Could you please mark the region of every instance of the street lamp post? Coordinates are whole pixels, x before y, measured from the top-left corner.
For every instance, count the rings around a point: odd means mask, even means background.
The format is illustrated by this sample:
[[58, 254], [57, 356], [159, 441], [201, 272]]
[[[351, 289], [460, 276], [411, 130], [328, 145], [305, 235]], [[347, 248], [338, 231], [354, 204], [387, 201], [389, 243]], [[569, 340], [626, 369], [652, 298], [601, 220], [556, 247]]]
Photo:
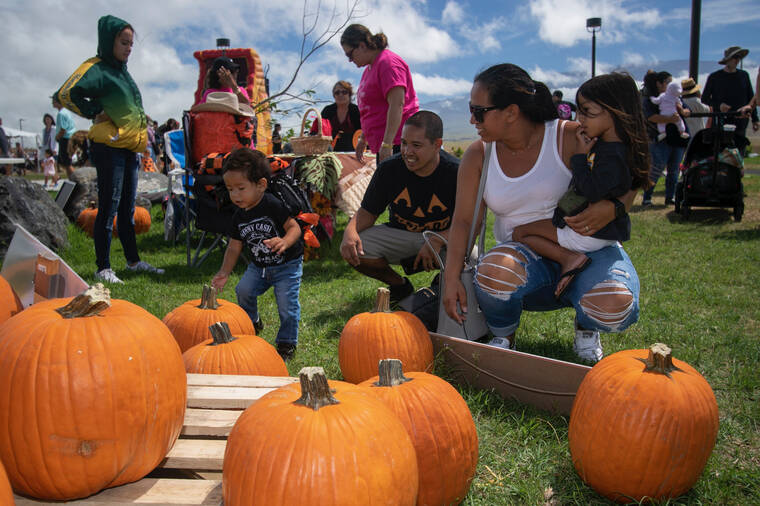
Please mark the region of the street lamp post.
[[19, 130], [23, 130], [22, 125], [22, 124], [24, 120], [24, 118], [19, 118]]
[[598, 17], [593, 18], [587, 18], [586, 25], [587, 31], [590, 31], [592, 34], [592, 54], [591, 58], [592, 66], [592, 72], [591, 74], [592, 78], [595, 77], [595, 61], [596, 31], [601, 30], [602, 19]]

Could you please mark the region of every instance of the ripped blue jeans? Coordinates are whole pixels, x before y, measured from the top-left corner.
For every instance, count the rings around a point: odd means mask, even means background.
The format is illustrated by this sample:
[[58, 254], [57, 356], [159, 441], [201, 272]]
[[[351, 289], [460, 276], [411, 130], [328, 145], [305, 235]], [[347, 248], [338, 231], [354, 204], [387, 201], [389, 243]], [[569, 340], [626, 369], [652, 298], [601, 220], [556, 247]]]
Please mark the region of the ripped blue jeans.
[[510, 336], [517, 330], [522, 311], [548, 311], [566, 307], [575, 307], [577, 323], [583, 328], [603, 332], [620, 332], [638, 320], [639, 310], [639, 279], [633, 264], [623, 248], [617, 245], [609, 246], [587, 254], [592, 260], [588, 267], [576, 276], [559, 301], [555, 298], [554, 291], [560, 276], [559, 264], [539, 256], [523, 243], [506, 242], [496, 246], [484, 255], [476, 270], [475, 281], [476, 296], [490, 329], [496, 337]]

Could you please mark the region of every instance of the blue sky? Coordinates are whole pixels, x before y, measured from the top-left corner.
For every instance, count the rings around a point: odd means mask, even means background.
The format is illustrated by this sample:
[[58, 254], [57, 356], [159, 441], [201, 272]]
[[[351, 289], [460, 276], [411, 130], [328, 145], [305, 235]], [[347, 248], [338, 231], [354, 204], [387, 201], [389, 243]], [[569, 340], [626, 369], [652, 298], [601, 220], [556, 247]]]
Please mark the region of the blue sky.
[[[688, 61], [691, 1], [561, 0], [488, 1], [412, 0], [360, 0], [355, 21], [387, 34], [391, 50], [401, 55], [411, 66], [415, 87], [423, 105], [451, 99], [464, 104], [474, 74], [494, 63], [513, 62], [553, 89], [561, 89], [570, 97], [590, 72], [591, 35], [585, 29], [586, 17], [602, 17], [602, 29], [597, 35], [597, 74], [621, 67], [633, 69], [638, 80], [647, 68], [659, 69], [669, 61]], [[42, 114], [52, 112], [48, 97], [83, 60], [95, 54], [97, 17], [109, 13], [125, 18], [137, 29], [137, 40], [128, 66], [142, 92], [146, 111], [161, 123], [191, 106], [198, 73], [193, 50], [214, 48], [216, 37], [230, 37], [232, 47], [252, 47], [258, 51], [265, 66], [269, 65], [270, 90], [281, 90], [297, 66], [304, 7], [311, 22], [319, 2], [294, 0], [192, 1], [181, 0], [116, 2], [96, 0], [80, 0], [76, 2], [0, 0], [4, 21], [0, 42], [3, 52], [3, 70], [0, 75], [0, 114], [6, 126], [17, 128], [21, 117], [24, 130], [40, 130]], [[760, 60], [760, 40], [756, 34], [760, 13], [756, 0], [703, 0], [700, 51], [700, 83], [704, 83], [706, 73], [719, 67], [717, 63], [727, 46], [738, 45], [751, 50], [744, 64], [754, 82]], [[303, 66], [291, 92], [314, 88], [317, 99], [327, 102], [333, 82], [343, 78], [357, 85], [362, 71], [347, 61], [338, 43], [339, 35], [314, 54]], [[339, 18], [346, 11], [347, 0], [323, 0], [315, 32], [324, 30], [334, 7]], [[286, 127], [301, 125], [297, 112], [280, 119]], [[88, 128], [88, 122], [79, 118], [78, 127]]]

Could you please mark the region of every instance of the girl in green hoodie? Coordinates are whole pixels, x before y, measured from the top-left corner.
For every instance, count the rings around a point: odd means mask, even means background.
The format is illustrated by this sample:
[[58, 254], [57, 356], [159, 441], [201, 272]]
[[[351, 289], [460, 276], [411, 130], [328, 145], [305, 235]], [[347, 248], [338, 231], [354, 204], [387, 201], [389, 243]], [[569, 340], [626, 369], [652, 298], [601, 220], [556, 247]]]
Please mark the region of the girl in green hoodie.
[[114, 283], [122, 283], [110, 266], [110, 248], [114, 216], [117, 217], [119, 238], [123, 246], [128, 270], [161, 274], [165, 271], [140, 260], [137, 248], [133, 222], [138, 172], [137, 154], [145, 150], [147, 143], [147, 126], [140, 93], [126, 66], [134, 40], [134, 29], [125, 21], [107, 14], [98, 20], [98, 56], [86, 60], [66, 81], [54, 96], [63, 106], [83, 117], [94, 120], [88, 136], [91, 141], [91, 158], [96, 167], [98, 182], [98, 212], [94, 227], [94, 238], [97, 268], [94, 279]]

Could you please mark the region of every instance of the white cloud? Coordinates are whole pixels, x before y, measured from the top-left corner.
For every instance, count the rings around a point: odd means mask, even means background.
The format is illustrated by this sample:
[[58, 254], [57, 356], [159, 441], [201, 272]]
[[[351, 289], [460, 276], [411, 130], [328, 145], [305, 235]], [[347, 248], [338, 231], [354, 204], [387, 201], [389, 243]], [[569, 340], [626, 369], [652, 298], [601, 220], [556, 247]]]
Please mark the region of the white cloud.
[[623, 66], [631, 66], [636, 65], [636, 66], [645, 64], [647, 61], [644, 56], [639, 53], [633, 53], [625, 51], [623, 53], [623, 58], [621, 64]]
[[586, 19], [592, 17], [601, 17], [603, 36], [597, 34], [597, 44], [622, 42], [634, 36], [643, 28], [650, 29], [663, 23], [660, 13], [657, 9], [634, 10], [627, 8], [623, 0], [532, 0], [529, 7], [530, 13], [539, 24], [539, 36], [546, 42], [565, 47], [572, 46], [579, 42], [588, 40], [590, 36], [586, 29]]
[[428, 76], [413, 72], [412, 77], [415, 90], [418, 95], [423, 94], [432, 96], [447, 97], [460, 95], [469, 92], [472, 86], [472, 81], [463, 79], [454, 79], [443, 77], [436, 75]]
[[463, 22], [465, 17], [465, 13], [459, 2], [449, 0], [446, 4], [442, 14], [442, 20], [444, 24], [457, 24]]

